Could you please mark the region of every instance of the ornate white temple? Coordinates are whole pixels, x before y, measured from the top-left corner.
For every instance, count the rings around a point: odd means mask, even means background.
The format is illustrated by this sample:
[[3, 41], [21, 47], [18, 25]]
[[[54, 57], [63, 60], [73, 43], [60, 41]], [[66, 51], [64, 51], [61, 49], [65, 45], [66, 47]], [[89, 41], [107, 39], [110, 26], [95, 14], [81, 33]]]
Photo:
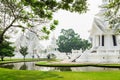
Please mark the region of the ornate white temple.
[[[90, 32], [90, 38], [92, 43], [92, 47], [90, 51], [88, 52], [82, 53], [80, 57], [78, 57], [80, 58], [76, 60], [79, 62], [89, 62], [100, 63], [98, 62], [103, 63], [119, 63], [120, 61], [120, 51], [119, 36], [120, 35], [116, 34], [117, 29], [120, 28], [120, 26], [115, 26], [112, 28], [110, 28], [110, 26], [104, 15], [103, 15], [106, 10], [107, 9], [102, 8], [104, 9], [101, 9], [99, 13], [95, 15], [93, 22], [92, 28]], [[103, 0], [103, 2], [102, 6], [106, 5], [109, 1], [110, 0]]]
[[47, 52], [52, 53], [56, 52], [58, 47], [57, 44], [56, 39], [54, 33], [53, 36], [51, 39], [51, 44], [47, 46]]
[[36, 58], [40, 57], [40, 55], [42, 52], [44, 48], [40, 43], [39, 39], [38, 38], [35, 33], [34, 33], [30, 31], [27, 31], [22, 34], [20, 36], [16, 41], [15, 44], [16, 48], [14, 54], [15, 54], [14, 58], [22, 58], [23, 57], [21, 53], [19, 51], [21, 46], [23, 47], [27, 46], [25, 47], [28, 47], [28, 53], [26, 57], [27, 58]]

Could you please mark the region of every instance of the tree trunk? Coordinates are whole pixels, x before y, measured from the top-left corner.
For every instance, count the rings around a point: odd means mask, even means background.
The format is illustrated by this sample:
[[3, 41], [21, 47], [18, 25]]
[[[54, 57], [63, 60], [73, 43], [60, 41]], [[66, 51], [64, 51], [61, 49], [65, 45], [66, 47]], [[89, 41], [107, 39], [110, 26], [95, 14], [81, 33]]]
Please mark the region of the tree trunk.
[[25, 61], [25, 57], [24, 55], [24, 59]]
[[3, 37], [4, 36], [0, 35], [0, 45], [3, 41]]
[[4, 61], [4, 57], [2, 56], [1, 55], [1, 60]]

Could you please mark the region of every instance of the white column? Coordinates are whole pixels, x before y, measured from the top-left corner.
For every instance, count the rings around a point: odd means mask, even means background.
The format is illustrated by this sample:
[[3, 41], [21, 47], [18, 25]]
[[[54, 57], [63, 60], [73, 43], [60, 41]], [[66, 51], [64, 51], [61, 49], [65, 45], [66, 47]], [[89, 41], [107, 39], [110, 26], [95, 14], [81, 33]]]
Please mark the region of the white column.
[[96, 36], [94, 36], [94, 47], [96, 47]]
[[112, 42], [112, 36], [111, 35], [107, 35], [107, 39], [106, 44], [107, 42], [107, 47], [109, 50], [112, 45], [110, 44], [114, 44], [110, 42]]
[[99, 45], [99, 35], [97, 35], [97, 40], [96, 38], [97, 44], [98, 47]]
[[94, 35], [93, 40], [93, 47], [97, 46], [96, 45], [96, 40]]
[[96, 35], [95, 38], [96, 42], [96, 46], [98, 46], [98, 35]]
[[102, 35], [100, 35], [100, 46], [102, 46]]

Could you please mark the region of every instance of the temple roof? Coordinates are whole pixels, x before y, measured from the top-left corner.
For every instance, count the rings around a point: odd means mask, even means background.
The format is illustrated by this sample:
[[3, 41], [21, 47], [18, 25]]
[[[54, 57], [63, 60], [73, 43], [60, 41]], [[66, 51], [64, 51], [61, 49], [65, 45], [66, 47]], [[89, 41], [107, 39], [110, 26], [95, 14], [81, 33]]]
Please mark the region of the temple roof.
[[94, 22], [96, 26], [97, 27], [102, 31], [104, 32], [105, 28], [105, 26], [103, 22], [104, 21], [99, 20], [101, 19], [95, 18], [94, 17]]
[[120, 30], [120, 24], [115, 25], [113, 28], [110, 28], [110, 26], [108, 22], [109, 21], [106, 21], [103, 19], [99, 17], [95, 17], [93, 21], [92, 29], [90, 31], [90, 36], [102, 34], [114, 34], [119, 28]]

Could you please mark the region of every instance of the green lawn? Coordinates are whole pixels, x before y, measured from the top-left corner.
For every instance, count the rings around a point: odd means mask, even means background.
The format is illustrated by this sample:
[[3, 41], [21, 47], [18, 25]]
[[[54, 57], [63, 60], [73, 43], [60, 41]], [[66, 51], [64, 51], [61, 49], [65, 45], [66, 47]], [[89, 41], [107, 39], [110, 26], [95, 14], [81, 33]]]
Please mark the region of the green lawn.
[[23, 59], [9, 59], [7, 58], [3, 61], [0, 60], [0, 64], [8, 63], [19, 62], [23, 62], [36, 61], [56, 61], [53, 59], [49, 59], [49, 60], [44, 58], [38, 59], [26, 58], [25, 60]]
[[98, 72], [51, 72], [35, 71], [27, 71], [21, 70], [23, 71], [16, 70], [12, 70], [0, 68], [0, 80], [120, 80], [120, 71], [114, 71]]
[[120, 68], [120, 64], [85, 64], [77, 63], [79, 64], [73, 63], [61, 63], [57, 62], [59, 63], [54, 63], [54, 61], [50, 62], [51, 61], [47, 62], [49, 61], [39, 61], [41, 62], [37, 62], [36, 65], [39, 66], [46, 66], [50, 67], [48, 66], [53, 67], [77, 67], [88, 66], [101, 67], [107, 67]]
[[[120, 71], [100, 71], [96, 72], [98, 71], [94, 72], [72, 72], [68, 71], [64, 72], [50, 71], [52, 72], [48, 71], [49, 72], [45, 71], [47, 72], [43, 71], [33, 71], [17, 70], [12, 70], [8, 69], [0, 68], [0, 80], [120, 80]], [[120, 64], [105, 64], [103, 65], [108, 65], [108, 66], [112, 65], [116, 66], [120, 66]], [[11, 60], [11, 62], [21, 61], [23, 60], [15, 59], [13, 60]], [[40, 64], [48, 64], [48, 62], [46, 61], [44, 62], [40, 62]], [[9, 60], [5, 60], [5, 61], [2, 62], [1, 60], [0, 63], [4, 63], [9, 62]], [[30, 59], [26, 59], [26, 61], [33, 61]]]

